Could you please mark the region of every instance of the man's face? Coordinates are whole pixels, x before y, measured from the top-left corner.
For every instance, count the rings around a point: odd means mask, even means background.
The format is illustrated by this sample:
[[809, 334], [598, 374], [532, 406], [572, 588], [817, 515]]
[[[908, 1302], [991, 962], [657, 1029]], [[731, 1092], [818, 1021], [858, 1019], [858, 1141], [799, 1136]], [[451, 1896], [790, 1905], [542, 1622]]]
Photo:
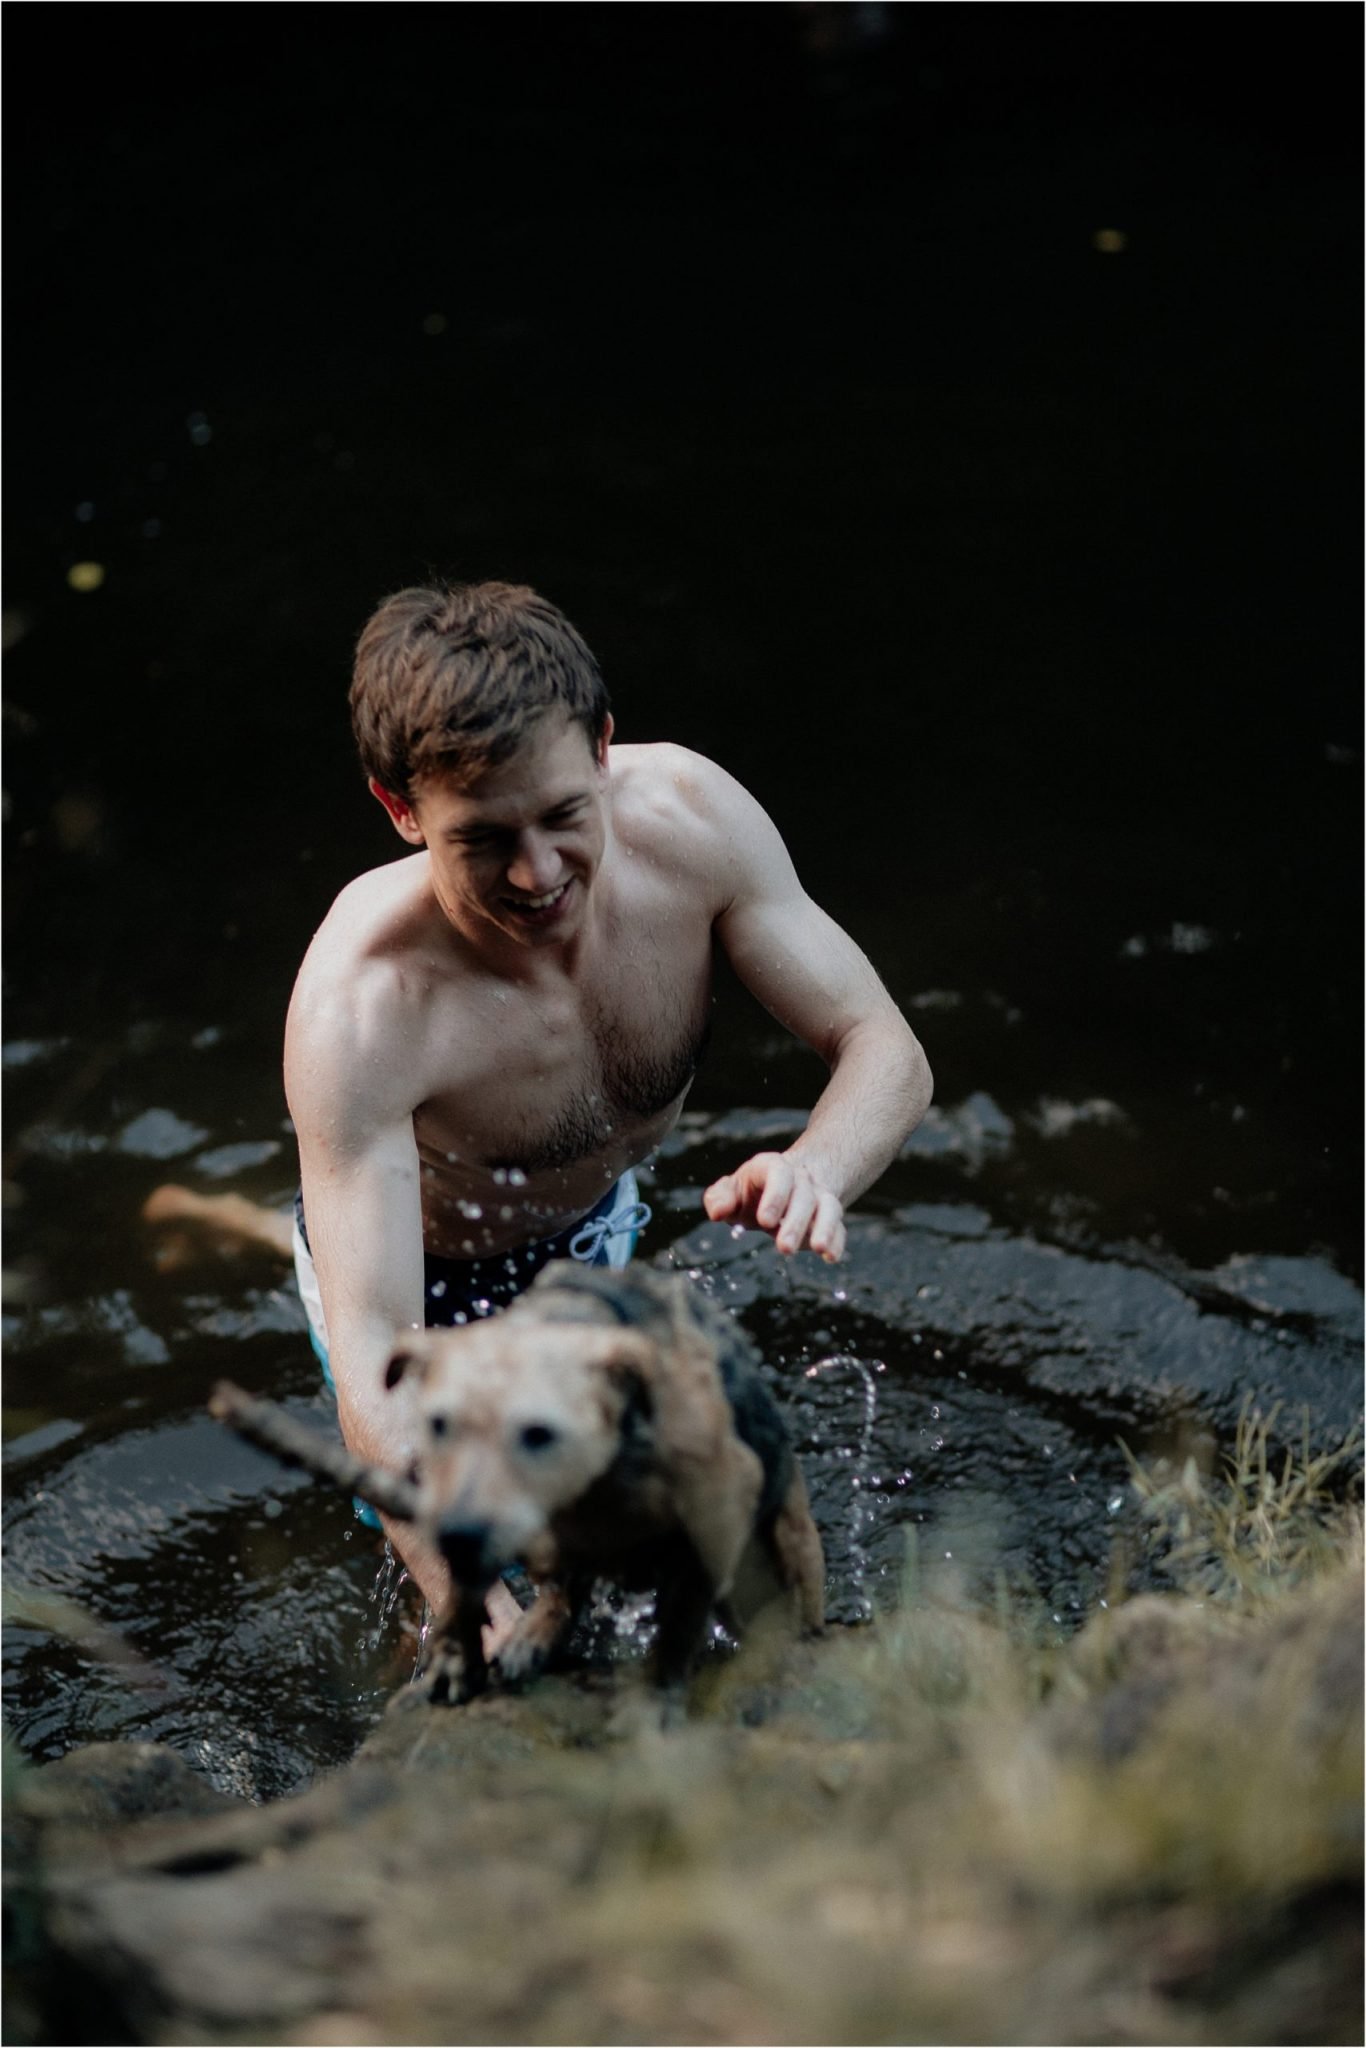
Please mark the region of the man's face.
[[542, 719], [513, 759], [464, 783], [429, 777], [417, 786], [410, 814], [431, 856], [433, 882], [443, 909], [456, 927], [475, 939], [494, 930], [523, 944], [559, 943], [576, 933], [604, 850], [609, 724], [596, 756], [582, 726], [557, 713]]

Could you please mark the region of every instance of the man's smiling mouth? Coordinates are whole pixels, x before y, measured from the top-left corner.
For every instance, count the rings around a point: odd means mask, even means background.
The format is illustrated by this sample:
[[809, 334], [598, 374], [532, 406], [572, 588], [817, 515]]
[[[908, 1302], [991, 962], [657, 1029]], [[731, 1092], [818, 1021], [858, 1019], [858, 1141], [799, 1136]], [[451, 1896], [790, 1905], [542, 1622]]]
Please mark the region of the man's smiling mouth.
[[536, 897], [510, 897], [504, 899], [516, 914], [531, 916], [543, 915], [556, 907], [565, 895], [570, 885], [571, 877], [554, 889]]

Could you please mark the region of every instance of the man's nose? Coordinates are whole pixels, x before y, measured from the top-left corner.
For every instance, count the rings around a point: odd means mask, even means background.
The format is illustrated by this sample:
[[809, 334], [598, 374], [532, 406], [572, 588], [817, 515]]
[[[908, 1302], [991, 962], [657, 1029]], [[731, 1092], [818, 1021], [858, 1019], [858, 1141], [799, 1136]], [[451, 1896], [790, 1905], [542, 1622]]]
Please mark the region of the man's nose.
[[508, 883], [526, 896], [542, 894], [554, 887], [560, 878], [560, 857], [549, 837], [538, 833], [525, 833], [519, 838], [516, 850], [508, 869]]

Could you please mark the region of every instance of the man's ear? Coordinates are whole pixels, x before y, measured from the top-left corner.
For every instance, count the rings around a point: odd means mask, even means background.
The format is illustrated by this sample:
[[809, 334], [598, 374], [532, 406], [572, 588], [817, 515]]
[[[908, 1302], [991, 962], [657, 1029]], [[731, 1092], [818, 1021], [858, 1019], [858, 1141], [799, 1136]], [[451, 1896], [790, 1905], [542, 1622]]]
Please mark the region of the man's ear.
[[609, 712], [605, 718], [603, 730], [597, 744], [596, 757], [599, 768], [606, 769], [608, 751], [615, 729], [613, 716]]
[[375, 778], [371, 777], [368, 782], [369, 789], [386, 811], [399, 834], [408, 844], [419, 847], [425, 845], [425, 838], [412, 805], [408, 801], [383, 787]]

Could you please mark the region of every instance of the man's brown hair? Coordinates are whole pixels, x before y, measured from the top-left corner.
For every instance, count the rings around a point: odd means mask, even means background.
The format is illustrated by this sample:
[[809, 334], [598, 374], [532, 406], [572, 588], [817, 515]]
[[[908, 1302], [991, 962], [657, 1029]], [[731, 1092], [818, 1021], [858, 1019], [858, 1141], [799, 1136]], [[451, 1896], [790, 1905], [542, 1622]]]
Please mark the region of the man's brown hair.
[[453, 774], [461, 780], [510, 759], [545, 714], [559, 708], [581, 725], [595, 750], [606, 726], [609, 701], [596, 661], [577, 631], [553, 605], [526, 586], [488, 583], [403, 589], [383, 602], [364, 627], [358, 642], [350, 698], [353, 728], [365, 773], [387, 790], [410, 801], [415, 781], [428, 774]]

